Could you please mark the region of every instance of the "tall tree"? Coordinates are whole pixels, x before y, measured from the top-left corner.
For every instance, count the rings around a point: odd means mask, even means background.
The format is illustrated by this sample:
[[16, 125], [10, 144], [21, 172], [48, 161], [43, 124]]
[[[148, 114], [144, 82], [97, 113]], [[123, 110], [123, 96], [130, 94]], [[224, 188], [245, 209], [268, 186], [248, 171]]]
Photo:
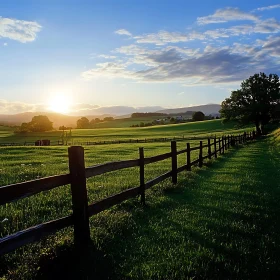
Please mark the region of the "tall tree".
[[39, 116], [34, 116], [31, 121], [31, 122], [28, 123], [28, 128], [29, 126], [30, 131], [35, 132], [40, 132], [49, 131], [53, 129], [53, 124], [49, 119], [47, 116], [41, 115], [37, 115]]
[[205, 117], [204, 113], [200, 111], [196, 111], [198, 112], [194, 112], [192, 116], [192, 120], [195, 121], [203, 121]]
[[241, 83], [241, 88], [232, 92], [230, 97], [225, 99], [222, 103], [220, 112], [222, 117], [226, 120], [234, 120], [239, 122], [242, 124], [246, 124], [253, 123], [255, 126], [258, 133], [261, 134], [264, 126], [266, 124], [273, 118], [275, 110], [280, 103], [280, 84], [278, 75], [274, 74], [269, 74], [268, 76], [264, 73], [260, 73], [249, 77]]
[[83, 117], [77, 120], [77, 127], [78, 129], [82, 129], [89, 128], [90, 124], [89, 120], [85, 117]]

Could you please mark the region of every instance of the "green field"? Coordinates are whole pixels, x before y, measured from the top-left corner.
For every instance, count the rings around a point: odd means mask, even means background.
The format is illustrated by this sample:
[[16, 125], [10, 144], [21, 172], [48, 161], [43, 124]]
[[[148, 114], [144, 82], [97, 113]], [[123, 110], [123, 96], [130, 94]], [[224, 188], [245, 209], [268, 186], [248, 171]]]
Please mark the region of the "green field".
[[[178, 184], [174, 187], [168, 179], [147, 192], [147, 206], [143, 208], [137, 199], [132, 199], [97, 215], [90, 219], [92, 240], [90, 256], [80, 260], [73, 254], [73, 228], [65, 229], [39, 242], [26, 246], [1, 258], [0, 273], [6, 279], [79, 279], [158, 279], [201, 279], [223, 279], [228, 278], [251, 279], [250, 275], [259, 275], [268, 276], [268, 269], [279, 275], [279, 261], [275, 256], [280, 253], [279, 246], [278, 204], [279, 196], [279, 167], [280, 144], [279, 133], [239, 149], [234, 149], [201, 170], [180, 174]], [[0, 185], [4, 185], [68, 172], [67, 147], [1, 147], [0, 152]], [[0, 207], [0, 238], [33, 225], [71, 214], [71, 198], [69, 185], [12, 203]], [[128, 188], [139, 185], [139, 168], [132, 168], [88, 179], [88, 189], [89, 203]], [[138, 158], [138, 144], [117, 144], [85, 147], [86, 166], [116, 160]], [[232, 124], [227, 130], [222, 130], [220, 121], [211, 121], [202, 123], [192, 123], [191, 132], [196, 134], [198, 138], [209, 130], [213, 133], [236, 133]], [[146, 181], [171, 169], [170, 159], [147, 166], [145, 170]], [[170, 151], [170, 143], [144, 143], [145, 156], [152, 156]], [[167, 129], [179, 132], [183, 130], [182, 125], [174, 125]], [[185, 163], [185, 155], [179, 155], [179, 166]], [[149, 128], [151, 138], [153, 129], [156, 135], [160, 135], [156, 128]], [[178, 149], [185, 148], [185, 142], [178, 142]], [[197, 158], [197, 153], [193, 152], [192, 159]], [[192, 140], [191, 145], [197, 145], [197, 141]]]
[[[229, 123], [223, 124], [221, 120], [211, 120], [209, 121], [198, 122], [179, 124], [167, 125], [139, 128], [111, 128], [89, 129], [76, 129], [72, 130], [72, 136], [67, 143], [75, 145], [92, 141], [110, 141], [135, 139], [174, 137], [201, 137], [217, 135], [221, 135], [226, 132], [229, 133], [239, 133], [245, 130], [243, 129], [238, 129], [234, 123]], [[57, 144], [57, 140], [61, 140], [62, 131], [57, 131], [38, 133], [14, 134], [12, 129], [0, 127], [0, 143], [19, 143], [24, 144], [24, 142], [33, 143], [37, 140], [44, 139], [50, 139], [52, 144]], [[1, 133], [2, 129], [4, 133]]]

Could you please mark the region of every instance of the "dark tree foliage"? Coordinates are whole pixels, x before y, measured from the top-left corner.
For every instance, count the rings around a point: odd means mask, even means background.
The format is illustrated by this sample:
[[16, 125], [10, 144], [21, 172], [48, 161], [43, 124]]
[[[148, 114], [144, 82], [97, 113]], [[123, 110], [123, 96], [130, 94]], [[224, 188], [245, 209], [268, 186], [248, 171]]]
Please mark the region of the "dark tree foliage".
[[112, 117], [106, 117], [105, 116], [104, 121], [113, 121], [115, 119]]
[[28, 123], [29, 130], [33, 132], [43, 132], [53, 130], [53, 124], [49, 119], [47, 116], [41, 115], [37, 115], [39, 116], [34, 116], [31, 121], [31, 122]]
[[89, 120], [85, 117], [83, 117], [77, 120], [77, 129], [85, 129], [90, 127], [90, 123]]
[[232, 92], [230, 97], [225, 99], [222, 103], [220, 112], [225, 121], [234, 120], [242, 124], [246, 124], [253, 123], [255, 126], [258, 133], [261, 134], [265, 124], [267, 124], [270, 120], [274, 119], [277, 114], [277, 109], [280, 103], [280, 84], [278, 75], [274, 74], [269, 74], [268, 76], [264, 73], [260, 73], [249, 77], [241, 83], [241, 88]]
[[49, 131], [53, 130], [53, 123], [49, 120], [47, 116], [41, 115], [37, 115], [39, 116], [34, 116], [31, 121], [31, 122], [26, 123], [22, 123], [21, 126], [16, 129], [15, 133], [19, 133], [36, 132], [42, 132]]
[[199, 111], [195, 112], [194, 112], [192, 116], [192, 120], [195, 121], [203, 121], [205, 118], [205, 116], [203, 112]]

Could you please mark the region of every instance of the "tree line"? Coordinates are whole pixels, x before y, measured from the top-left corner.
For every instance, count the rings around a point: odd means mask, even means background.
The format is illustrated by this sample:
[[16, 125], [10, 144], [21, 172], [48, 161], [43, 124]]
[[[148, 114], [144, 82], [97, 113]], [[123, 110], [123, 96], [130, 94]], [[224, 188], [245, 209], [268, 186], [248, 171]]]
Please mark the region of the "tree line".
[[98, 118], [92, 119], [90, 122], [88, 118], [84, 117], [83, 117], [77, 120], [77, 129], [80, 129], [93, 128], [95, 125], [96, 124], [106, 121], [111, 121], [115, 119], [112, 117], [105, 117], [103, 120]]

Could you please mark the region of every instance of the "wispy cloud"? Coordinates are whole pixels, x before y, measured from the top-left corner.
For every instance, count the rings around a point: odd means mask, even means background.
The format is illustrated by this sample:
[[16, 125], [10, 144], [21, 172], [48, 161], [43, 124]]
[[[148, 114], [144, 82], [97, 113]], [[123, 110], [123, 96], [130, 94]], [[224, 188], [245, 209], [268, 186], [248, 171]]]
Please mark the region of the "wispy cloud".
[[248, 13], [244, 12], [237, 8], [233, 8], [230, 7], [222, 9], [218, 9], [214, 14], [203, 17], [199, 17], [197, 18], [197, 22], [199, 25], [203, 25], [215, 23], [223, 23], [231, 21], [242, 21], [246, 20], [251, 21], [257, 21], [258, 17], [250, 13]]
[[114, 59], [117, 57], [115, 56], [102, 54], [100, 55], [98, 55], [98, 57], [106, 59]]
[[254, 10], [252, 11], [261, 11], [270, 10], [278, 8], [280, 8], [280, 4], [276, 4], [278, 5], [273, 5], [269, 6], [261, 7]]
[[150, 43], [158, 45], [163, 45], [167, 43], [171, 43], [186, 42], [188, 39], [187, 35], [177, 32], [173, 32], [161, 31], [157, 33], [146, 34], [133, 37], [135, 38], [137, 43]]
[[133, 36], [132, 35], [129, 31], [128, 31], [125, 29], [118, 29], [120, 30], [116, 30], [115, 33], [119, 35]]
[[22, 43], [30, 42], [35, 40], [38, 32], [40, 31], [42, 27], [36, 22], [34, 21], [28, 21], [9, 18], [6, 18], [0, 17], [0, 37], [7, 38], [18, 41]]
[[33, 104], [21, 102], [16, 102], [18, 101], [11, 102], [6, 100], [0, 99], [0, 113], [3, 114], [13, 114], [21, 112], [29, 112], [40, 111], [44, 110], [44, 105], [38, 104]]
[[115, 77], [124, 78], [134, 78], [131, 71], [126, 70], [126, 69], [125, 65], [118, 63], [111, 63], [107, 62], [105, 63], [98, 63], [95, 68], [86, 71], [81, 74], [82, 78], [86, 80], [90, 80], [94, 78], [106, 77], [107, 78], [117, 78]]
[[[273, 18], [258, 17], [251, 12], [246, 12], [239, 9], [229, 7], [217, 10], [214, 14], [197, 18], [196, 25], [182, 32], [176, 31], [172, 32], [163, 30], [152, 33], [136, 35], [130, 38], [135, 41], [131, 45], [122, 46], [111, 51], [116, 58], [105, 63], [100, 63], [81, 74], [84, 79], [89, 80], [96, 78], [118, 78], [131, 79], [139, 83], [152, 83], [177, 82], [183, 85], [195, 85], [218, 84], [229, 85], [241, 81], [249, 75], [259, 71], [279, 72], [279, 61], [280, 51], [279, 44], [280, 22]], [[207, 25], [211, 23], [226, 23], [225, 27], [215, 28], [206, 28], [197, 25]], [[258, 8], [261, 12], [278, 7], [278, 5]], [[190, 48], [190, 41], [201, 41], [195, 42], [199, 48]], [[256, 39], [255, 34], [262, 34], [262, 40]], [[266, 34], [270, 35], [265, 39], [263, 38]], [[123, 30], [118, 33], [127, 33]], [[232, 37], [236, 37], [233, 43]], [[108, 54], [108, 60], [112, 58]]]

